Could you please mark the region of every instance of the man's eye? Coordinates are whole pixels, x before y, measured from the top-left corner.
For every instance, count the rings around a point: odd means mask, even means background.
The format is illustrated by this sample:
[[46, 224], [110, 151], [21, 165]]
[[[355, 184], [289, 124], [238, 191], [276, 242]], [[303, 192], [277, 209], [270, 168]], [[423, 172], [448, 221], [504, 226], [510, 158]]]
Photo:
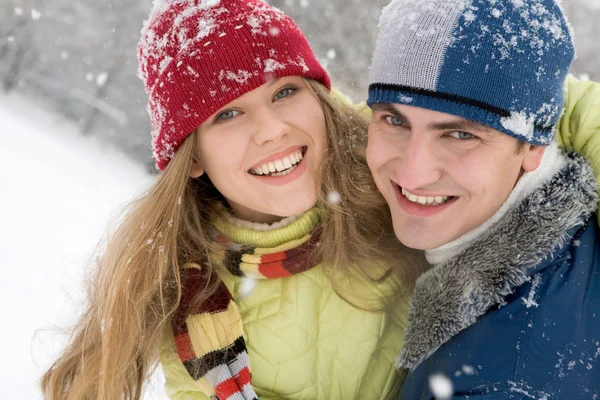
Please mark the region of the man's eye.
[[474, 135], [467, 132], [461, 131], [455, 131], [448, 134], [452, 137], [461, 140], [466, 140], [471, 139], [475, 137]]
[[280, 99], [288, 96], [294, 93], [297, 90], [294, 88], [285, 88], [276, 93], [275, 97], [274, 95], [274, 99]]
[[386, 119], [386, 121], [392, 125], [397, 126], [402, 126], [404, 123], [405, 122], [401, 119], [397, 117], [393, 116], [388, 116], [384, 118]]
[[220, 120], [227, 120], [231, 119], [236, 116], [240, 114], [240, 112], [235, 110], [227, 110], [218, 115], [217, 119]]

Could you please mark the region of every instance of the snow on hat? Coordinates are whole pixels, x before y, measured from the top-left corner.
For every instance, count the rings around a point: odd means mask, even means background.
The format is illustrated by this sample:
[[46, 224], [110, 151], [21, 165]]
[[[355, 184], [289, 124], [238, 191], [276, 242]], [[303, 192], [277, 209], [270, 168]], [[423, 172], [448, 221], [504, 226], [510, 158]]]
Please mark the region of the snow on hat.
[[415, 106], [455, 115], [481, 123], [526, 142], [537, 145], [548, 145], [553, 140], [556, 125], [563, 108], [563, 88], [564, 80], [574, 57], [573, 33], [557, 0], [392, 0], [382, 11], [379, 24], [379, 33], [370, 71], [368, 104], [381, 103], [394, 103]]
[[293, 21], [282, 12], [261, 0], [155, 0], [153, 9], [143, 28], [138, 46], [139, 76], [143, 79], [149, 98], [148, 109], [152, 124], [152, 139], [153, 155], [158, 169], [164, 170], [175, 152], [189, 134], [216, 111], [237, 98], [272, 79], [287, 76], [301, 76], [319, 81], [329, 89], [330, 79], [315, 57], [306, 39]]

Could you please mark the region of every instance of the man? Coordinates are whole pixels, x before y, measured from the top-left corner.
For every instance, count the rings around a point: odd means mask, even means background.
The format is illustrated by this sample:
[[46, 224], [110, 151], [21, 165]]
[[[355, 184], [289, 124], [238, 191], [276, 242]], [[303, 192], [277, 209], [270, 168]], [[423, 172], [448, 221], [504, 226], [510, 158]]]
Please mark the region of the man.
[[[382, 12], [376, 49], [372, 60], [368, 103], [373, 111], [367, 156], [375, 181], [390, 207], [396, 235], [408, 247], [424, 250], [433, 267], [419, 278], [415, 287], [405, 345], [397, 363], [410, 371], [402, 392], [402, 399], [450, 398], [455, 399], [600, 399], [600, 249], [596, 220], [597, 186], [592, 169], [582, 156], [560, 150], [553, 142], [556, 125], [563, 110], [563, 85], [574, 55], [572, 33], [559, 5], [553, 0], [393, 0]], [[444, 394], [440, 382], [450, 384]]]

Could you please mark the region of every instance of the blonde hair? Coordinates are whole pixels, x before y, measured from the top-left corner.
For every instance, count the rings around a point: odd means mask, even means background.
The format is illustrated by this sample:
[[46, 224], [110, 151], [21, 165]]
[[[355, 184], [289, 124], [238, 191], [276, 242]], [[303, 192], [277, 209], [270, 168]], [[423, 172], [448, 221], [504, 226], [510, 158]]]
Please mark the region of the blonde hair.
[[[206, 231], [215, 199], [223, 200], [206, 175], [194, 180], [189, 176], [193, 160], [197, 158], [197, 131], [187, 138], [152, 188], [142, 197], [131, 205], [130, 211], [120, 226], [110, 238], [89, 285], [87, 308], [76, 324], [67, 348], [44, 375], [41, 382], [42, 392], [47, 399], [140, 399], [145, 381], [157, 364], [159, 340], [171, 316], [177, 308], [181, 296], [180, 265], [187, 262], [204, 263], [208, 288], [194, 300], [200, 302], [212, 296], [218, 278], [216, 268], [209, 259], [211, 243]], [[403, 288], [409, 290], [416, 273], [412, 258], [394, 237], [387, 206], [374, 185], [364, 157], [367, 123], [363, 117], [349, 106], [333, 99], [322, 85], [313, 81], [307, 81], [323, 106], [328, 134], [328, 144], [318, 205], [324, 209], [320, 253], [333, 282], [343, 277], [356, 275], [374, 282], [393, 277], [398, 284], [392, 294], [399, 296]], [[375, 259], [384, 260], [390, 267], [374, 276], [360, 266]], [[327, 200], [330, 193], [338, 193], [342, 200], [338, 205]]]

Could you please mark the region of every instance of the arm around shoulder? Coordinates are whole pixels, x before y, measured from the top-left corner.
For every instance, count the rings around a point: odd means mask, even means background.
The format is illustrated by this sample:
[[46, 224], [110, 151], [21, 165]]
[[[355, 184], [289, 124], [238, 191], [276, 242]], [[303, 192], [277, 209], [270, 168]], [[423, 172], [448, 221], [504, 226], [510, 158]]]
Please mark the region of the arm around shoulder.
[[597, 181], [600, 182], [600, 83], [591, 81], [581, 81], [570, 75], [565, 82], [565, 107], [564, 112], [558, 124], [556, 140], [561, 147], [573, 150], [587, 157], [593, 168]]

